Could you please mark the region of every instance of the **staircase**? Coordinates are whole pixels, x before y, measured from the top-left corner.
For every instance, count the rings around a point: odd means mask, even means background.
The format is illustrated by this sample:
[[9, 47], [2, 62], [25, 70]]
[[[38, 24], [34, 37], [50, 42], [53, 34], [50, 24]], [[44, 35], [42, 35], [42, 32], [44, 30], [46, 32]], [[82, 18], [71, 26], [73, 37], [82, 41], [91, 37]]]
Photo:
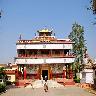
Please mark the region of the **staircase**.
[[[44, 87], [44, 85], [45, 81], [43, 80], [44, 81], [38, 80], [36, 80], [36, 81], [31, 84], [33, 85], [30, 84], [24, 88], [39, 88]], [[60, 84], [55, 81], [51, 80], [48, 80], [47, 83], [49, 88], [63, 88], [64, 86]]]
[[[47, 80], [48, 87], [50, 88], [54, 88], [63, 87], [69, 85], [67, 86], [71, 85], [75, 85], [75, 81], [74, 83], [73, 79], [66, 79], [62, 78], [58, 78], [55, 80]], [[31, 79], [29, 80], [18, 80], [18, 82], [16, 82], [16, 86], [20, 87], [33, 88], [31, 87], [35, 88], [39, 88], [44, 87], [45, 80], [41, 81], [43, 80], [39, 80], [33, 81]]]

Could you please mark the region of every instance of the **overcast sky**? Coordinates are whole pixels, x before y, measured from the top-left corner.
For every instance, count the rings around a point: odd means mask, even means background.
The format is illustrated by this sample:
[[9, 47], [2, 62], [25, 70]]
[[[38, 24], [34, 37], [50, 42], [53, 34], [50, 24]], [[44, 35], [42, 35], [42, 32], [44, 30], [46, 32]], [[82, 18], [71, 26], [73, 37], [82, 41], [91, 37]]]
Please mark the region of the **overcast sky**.
[[87, 8], [89, 5], [90, 0], [0, 0], [0, 9], [4, 10], [3, 11], [2, 13], [2, 17], [0, 20], [0, 63], [6, 63], [11, 62], [13, 63], [14, 58], [16, 55], [16, 41], [18, 40], [19, 36], [19, 34], [22, 34], [22, 38], [25, 39], [32, 39], [35, 35], [36, 31], [45, 27], [45, 26], [50, 29], [51, 28], [53, 29], [55, 33], [57, 38], [68, 38], [69, 33], [72, 31], [72, 24], [76, 22], [81, 25], [84, 26], [86, 43], [87, 43], [86, 45], [88, 49], [88, 52], [91, 58], [96, 58], [96, 32], [95, 28], [96, 26], [93, 26], [92, 23], [94, 21], [94, 17], [92, 13], [92, 11], [88, 11]]

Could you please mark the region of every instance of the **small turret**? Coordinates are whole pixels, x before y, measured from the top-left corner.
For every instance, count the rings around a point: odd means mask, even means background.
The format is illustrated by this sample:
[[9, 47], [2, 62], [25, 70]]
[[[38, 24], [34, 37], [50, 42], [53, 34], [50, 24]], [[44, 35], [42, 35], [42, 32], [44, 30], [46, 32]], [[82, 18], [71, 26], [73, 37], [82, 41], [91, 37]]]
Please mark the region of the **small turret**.
[[47, 29], [44, 29], [36, 31], [39, 33], [39, 36], [51, 36], [52, 32], [52, 30]]

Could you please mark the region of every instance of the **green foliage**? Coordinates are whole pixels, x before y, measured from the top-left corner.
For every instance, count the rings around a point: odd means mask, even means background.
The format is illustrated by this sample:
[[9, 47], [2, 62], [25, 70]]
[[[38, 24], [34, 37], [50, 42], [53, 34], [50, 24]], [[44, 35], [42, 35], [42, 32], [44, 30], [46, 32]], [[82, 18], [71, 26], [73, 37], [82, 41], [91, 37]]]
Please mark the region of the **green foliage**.
[[80, 78], [77, 78], [77, 75], [75, 73], [74, 82], [76, 83], [80, 83]]
[[0, 79], [3, 79], [4, 83], [5, 85], [7, 80], [8, 79], [6, 73], [5, 74], [5, 69], [6, 68], [2, 67], [0, 69]]
[[72, 50], [74, 54], [76, 57], [75, 56], [74, 66], [78, 72], [79, 70], [80, 72], [80, 66], [83, 62], [83, 59], [86, 47], [85, 45], [84, 32], [84, 28], [80, 25], [76, 23], [74, 23], [72, 27], [72, 31], [68, 37], [70, 38], [68, 39], [70, 39], [74, 42], [73, 45], [73, 50]]
[[4, 69], [6, 68], [2, 67], [0, 69], [0, 79], [7, 79], [7, 76]]
[[6, 81], [6, 85], [11, 85], [12, 84], [11, 81]]
[[5, 91], [6, 89], [6, 85], [4, 84], [0, 84], [0, 93]]
[[5, 68], [3, 67], [1, 67], [0, 70], [0, 79], [4, 81], [4, 83], [0, 84], [0, 93], [6, 91], [6, 86], [7, 76], [5, 72]]
[[76, 83], [80, 83], [80, 78], [75, 78], [74, 81]]

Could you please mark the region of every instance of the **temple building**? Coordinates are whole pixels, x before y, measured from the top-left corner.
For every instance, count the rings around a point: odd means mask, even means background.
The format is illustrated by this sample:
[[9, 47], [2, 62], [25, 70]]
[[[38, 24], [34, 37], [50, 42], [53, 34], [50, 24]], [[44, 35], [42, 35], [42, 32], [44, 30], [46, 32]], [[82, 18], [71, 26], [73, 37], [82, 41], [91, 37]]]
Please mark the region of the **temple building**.
[[73, 78], [72, 65], [72, 64], [74, 61], [75, 56], [73, 54], [72, 50], [72, 46], [73, 42], [69, 39], [58, 39], [56, 38], [54, 32], [53, 34], [53, 30], [45, 29], [44, 29], [37, 31], [37, 32], [34, 38], [30, 40], [22, 40], [22, 38], [19, 39], [16, 44], [17, 52], [17, 56], [15, 58], [15, 65], [16, 63], [18, 67], [17, 72], [17, 76], [16, 78], [20, 80], [25, 79], [41, 79], [43, 76], [43, 80], [44, 79], [46, 75], [48, 80], [56, 78], [67, 78], [71, 79]]

